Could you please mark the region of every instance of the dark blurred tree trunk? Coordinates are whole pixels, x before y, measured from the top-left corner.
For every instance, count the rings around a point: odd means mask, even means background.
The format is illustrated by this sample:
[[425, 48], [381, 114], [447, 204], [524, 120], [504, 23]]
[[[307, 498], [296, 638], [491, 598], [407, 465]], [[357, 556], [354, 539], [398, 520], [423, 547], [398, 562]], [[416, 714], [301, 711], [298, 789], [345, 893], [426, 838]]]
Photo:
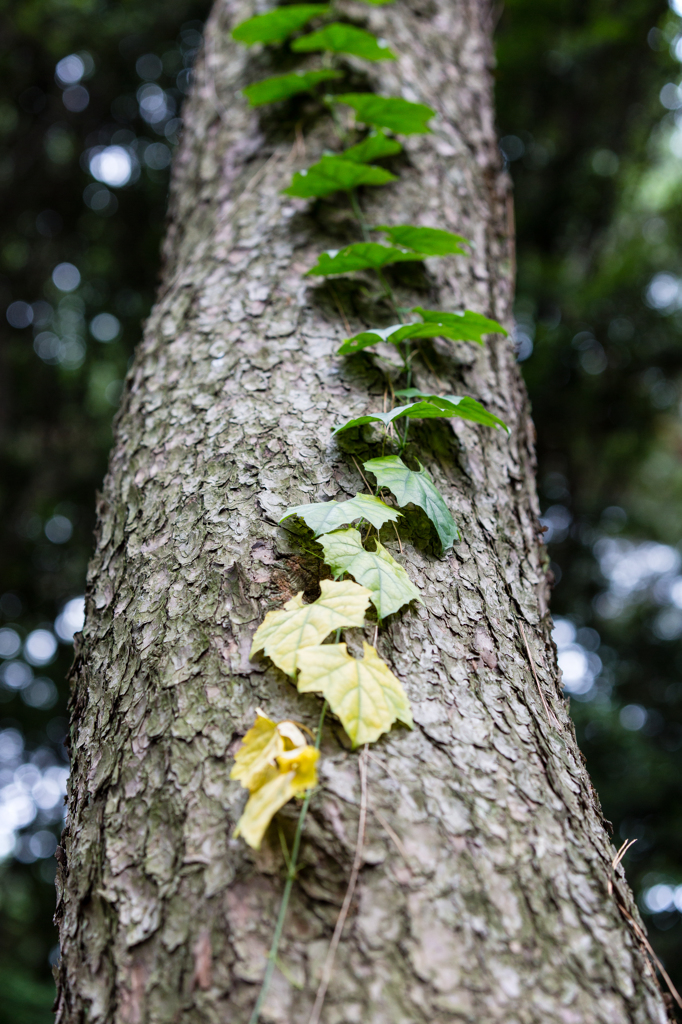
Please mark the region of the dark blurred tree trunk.
[[[345, 332], [339, 306], [358, 329], [368, 297], [346, 282], [324, 287], [301, 277], [321, 248], [351, 239], [335, 205], [315, 215], [279, 194], [292, 170], [312, 161], [330, 142], [326, 121], [298, 106], [296, 115], [252, 112], [236, 90], [268, 72], [270, 58], [233, 46], [228, 30], [253, 9], [228, 0], [214, 9], [176, 164], [163, 285], [130, 374], [99, 512], [96, 552], [90, 567], [86, 625], [74, 673], [70, 815], [58, 881], [61, 948], [58, 1022], [246, 1022], [253, 1005], [282, 890], [283, 866], [276, 839], [255, 855], [231, 834], [245, 795], [229, 778], [234, 747], [261, 705], [270, 715], [315, 723], [320, 703], [300, 696], [280, 674], [248, 659], [251, 636], [266, 610], [302, 588], [314, 593], [317, 569], [274, 524], [286, 506], [361, 488], [354, 463], [331, 442], [331, 428], [346, 412], [382, 402], [383, 382], [367, 361], [343, 361], [333, 354]], [[511, 424], [511, 439], [461, 423], [418, 432], [419, 451], [457, 517], [464, 538], [451, 556], [439, 560], [406, 543], [404, 557], [426, 603], [395, 619], [379, 647], [405, 685], [414, 707], [415, 731], [396, 728], [372, 749], [368, 830], [358, 894], [339, 951], [323, 1017], [327, 1024], [473, 1021], [584, 1024], [665, 1021], [656, 981], [608, 889], [613, 852], [561, 698], [547, 610], [546, 559], [538, 535], [531, 422], [511, 343], [498, 338], [485, 349], [433, 347], [417, 374], [421, 385], [464, 388]], [[485, 0], [435, 0], [426, 6], [401, 0], [390, 8], [347, 7], [403, 56], [369, 72], [372, 88], [429, 104], [439, 112], [433, 134], [409, 139], [399, 182], [366, 198], [370, 223], [428, 223], [461, 232], [475, 242], [474, 257], [442, 260], [423, 281], [398, 280], [402, 302], [477, 309], [510, 321], [513, 261], [508, 180], [500, 167], [493, 126], [489, 10]], [[303, 861], [264, 1020], [305, 1024], [353, 858], [359, 806], [358, 763], [332, 724], [324, 736], [321, 778], [305, 831]], [[561, 726], [551, 726], [531, 671], [522, 630], [528, 638], [545, 699]], [[637, 917], [619, 868], [615, 887]], [[293, 805], [281, 815], [288, 831], [297, 814]]]

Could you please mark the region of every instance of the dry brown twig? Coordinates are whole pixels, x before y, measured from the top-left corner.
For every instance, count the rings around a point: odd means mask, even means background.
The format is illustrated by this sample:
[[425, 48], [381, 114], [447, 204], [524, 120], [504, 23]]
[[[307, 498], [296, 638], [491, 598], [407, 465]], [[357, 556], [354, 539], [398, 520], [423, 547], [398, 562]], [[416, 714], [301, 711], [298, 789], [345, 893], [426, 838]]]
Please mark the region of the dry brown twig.
[[519, 620], [519, 626], [524, 642], [531, 667], [533, 676], [547, 716], [549, 723], [555, 725], [559, 730], [561, 727], [559, 721], [549, 707], [539, 682], [531, 652], [522, 623]]

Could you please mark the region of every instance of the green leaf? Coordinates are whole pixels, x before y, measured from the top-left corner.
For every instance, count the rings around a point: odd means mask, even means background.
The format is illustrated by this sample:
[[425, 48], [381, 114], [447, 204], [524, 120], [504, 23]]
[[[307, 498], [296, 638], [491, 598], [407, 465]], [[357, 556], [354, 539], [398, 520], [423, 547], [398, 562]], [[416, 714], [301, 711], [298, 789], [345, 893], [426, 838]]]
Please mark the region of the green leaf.
[[[440, 311], [426, 310], [420, 307], [414, 307], [413, 312], [419, 313], [426, 322], [447, 326], [459, 332], [456, 340], [471, 341], [483, 345], [482, 336], [489, 333], [500, 333], [506, 336], [508, 333], [497, 321], [487, 318], [481, 314], [467, 310], [462, 313], [451, 313]], [[436, 332], [440, 336], [441, 332]]]
[[408, 699], [399, 681], [373, 647], [363, 641], [363, 659], [356, 659], [348, 655], [346, 644], [332, 644], [307, 649], [300, 663], [300, 673], [297, 683], [299, 693], [320, 692], [328, 702], [333, 713], [338, 716], [354, 747], [374, 741], [398, 720], [412, 728], [413, 722]]
[[246, 87], [242, 91], [252, 106], [258, 106], [286, 99], [298, 93], [312, 90], [316, 84], [322, 81], [343, 77], [343, 73], [339, 71], [327, 70], [299, 72], [271, 77]]
[[358, 493], [354, 498], [341, 502], [333, 501], [307, 504], [290, 508], [279, 521], [280, 523], [290, 516], [296, 515], [303, 519], [306, 524], [317, 536], [337, 530], [342, 526], [348, 525], [360, 518], [364, 518], [378, 530], [387, 522], [399, 520], [401, 514], [387, 505], [378, 497]]
[[[447, 418], [458, 417], [492, 427], [500, 426], [509, 434], [509, 428], [502, 420], [487, 410], [476, 400], [468, 396], [456, 396], [452, 395], [442, 396], [423, 393], [419, 389], [412, 388], [395, 391], [396, 396], [419, 399], [407, 414], [408, 418], [433, 418], [439, 415]], [[436, 407], [440, 412], [415, 411], [421, 410], [423, 406]]]
[[360, 185], [381, 185], [396, 180], [396, 176], [382, 168], [369, 166], [336, 156], [323, 156], [320, 161], [309, 168], [295, 174], [289, 187], [282, 191], [286, 194], [304, 198], [325, 196], [340, 190], [348, 191]]
[[359, 121], [379, 127], [385, 127], [397, 133], [408, 134], [426, 133], [430, 131], [425, 123], [436, 114], [432, 109], [422, 104], [413, 103], [400, 98], [380, 96], [372, 93], [351, 93], [335, 95], [329, 98], [334, 102], [343, 103], [353, 108]]
[[453, 326], [443, 323], [424, 323], [417, 322], [406, 324], [396, 324], [386, 328], [375, 328], [361, 333], [345, 340], [338, 350], [338, 354], [349, 355], [381, 342], [389, 342], [397, 346], [404, 340], [439, 336], [453, 340], [475, 340], [462, 337], [462, 329], [461, 325]]
[[358, 163], [369, 163], [387, 156], [395, 155], [402, 150], [402, 146], [396, 139], [389, 139], [382, 131], [374, 131], [362, 142], [346, 150], [340, 154], [340, 158], [352, 160]]
[[371, 592], [371, 601], [375, 606], [380, 620], [397, 611], [412, 600], [422, 601], [419, 592], [409, 578], [405, 570], [376, 539], [376, 552], [370, 552], [363, 548], [360, 532], [355, 529], [349, 529], [322, 536], [319, 541], [325, 552], [325, 560], [336, 576], [348, 573]]
[[374, 230], [382, 232], [389, 236], [391, 244], [412, 249], [429, 255], [438, 256], [453, 254], [467, 254], [461, 246], [470, 244], [466, 238], [441, 229], [406, 225], [390, 226], [377, 226]]
[[445, 553], [459, 537], [457, 526], [442, 496], [433, 483], [429, 474], [425, 468], [421, 466], [419, 472], [411, 471], [397, 455], [370, 460], [363, 464], [364, 468], [375, 475], [379, 486], [386, 486], [394, 495], [400, 508], [411, 503], [424, 510], [436, 529]]
[[379, 269], [392, 263], [411, 261], [418, 261], [423, 258], [419, 255], [394, 248], [383, 246], [377, 243], [364, 242], [352, 244], [341, 250], [330, 250], [319, 255], [317, 265], [307, 272], [307, 275], [328, 275], [346, 273], [368, 269]]
[[268, 612], [254, 635], [250, 657], [262, 650], [283, 671], [291, 676], [295, 673], [298, 654], [303, 647], [320, 644], [333, 629], [364, 625], [364, 616], [370, 597], [369, 591], [348, 582], [341, 584], [324, 579], [320, 585], [322, 594], [315, 602], [304, 604], [302, 591], [281, 608]]
[[373, 34], [346, 24], [336, 22], [328, 25], [320, 30], [299, 38], [293, 42], [291, 48], [296, 52], [319, 51], [343, 52], [373, 61], [389, 59], [395, 59], [395, 54], [390, 50], [385, 42], [378, 40]]
[[231, 34], [233, 39], [248, 46], [258, 43], [265, 43], [276, 44], [283, 42], [290, 34], [302, 27], [315, 16], [321, 16], [328, 13], [329, 7], [323, 4], [303, 4], [279, 7], [265, 14], [251, 18], [237, 25]]

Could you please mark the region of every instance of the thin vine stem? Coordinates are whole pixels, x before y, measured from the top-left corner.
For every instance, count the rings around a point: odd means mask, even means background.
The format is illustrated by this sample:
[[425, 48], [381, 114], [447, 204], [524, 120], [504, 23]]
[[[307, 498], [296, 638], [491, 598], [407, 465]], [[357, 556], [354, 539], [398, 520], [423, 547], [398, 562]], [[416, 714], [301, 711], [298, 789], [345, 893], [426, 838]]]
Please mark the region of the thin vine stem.
[[[274, 971], [277, 964], [278, 952], [291, 893], [298, 869], [298, 855], [300, 848], [304, 823], [313, 791], [309, 790], [305, 795], [299, 816], [293, 844], [288, 863], [286, 882], [270, 949], [267, 958], [267, 965], [257, 1000], [249, 1020], [249, 1024], [257, 1024], [262, 1009], [268, 993]], [[315, 739], [315, 749], [319, 750], [322, 736], [322, 730], [327, 708], [326, 700], [322, 708]]]

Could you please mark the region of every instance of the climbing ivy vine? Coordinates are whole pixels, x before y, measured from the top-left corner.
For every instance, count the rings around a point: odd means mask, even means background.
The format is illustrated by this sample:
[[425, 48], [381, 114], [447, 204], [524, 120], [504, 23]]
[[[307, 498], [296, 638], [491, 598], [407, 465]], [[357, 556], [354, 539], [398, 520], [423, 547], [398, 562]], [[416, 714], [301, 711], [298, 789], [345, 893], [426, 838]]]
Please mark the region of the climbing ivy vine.
[[[275, 964], [309, 800], [316, 783], [323, 720], [328, 709], [339, 719], [354, 748], [374, 742], [397, 722], [412, 728], [410, 705], [402, 685], [376, 651], [376, 635], [388, 616], [397, 614], [421, 596], [405, 569], [380, 540], [383, 528], [394, 530], [400, 544], [399, 524], [416, 505], [432, 523], [444, 555], [460, 537], [455, 520], [425, 467], [411, 468], [403, 461], [411, 420], [459, 417], [487, 427], [508, 430], [505, 424], [471, 396], [427, 394], [412, 386], [412, 368], [418, 339], [437, 337], [451, 341], [484, 344], [484, 335], [505, 330], [495, 321], [473, 311], [458, 312], [399, 307], [385, 270], [394, 264], [467, 253], [467, 239], [443, 229], [403, 224], [370, 226], [363, 214], [360, 189], [385, 186], [398, 176], [376, 163], [403, 151], [399, 136], [427, 133], [434, 111], [425, 105], [369, 92], [325, 92], [345, 77], [342, 54], [374, 61], [396, 59], [387, 42], [350, 23], [334, 20], [331, 5], [295, 4], [279, 7], [238, 24], [231, 37], [247, 46], [288, 47], [292, 53], [322, 53], [322, 68], [273, 76], [246, 87], [242, 92], [253, 107], [279, 102], [301, 93], [309, 93], [332, 118], [343, 151], [324, 154], [315, 164], [294, 174], [282, 193], [307, 200], [345, 195], [357, 221], [359, 240], [341, 249], [321, 253], [306, 275], [326, 277], [360, 272], [374, 274], [396, 320], [390, 327], [373, 327], [345, 339], [337, 354], [348, 357], [386, 342], [395, 348], [405, 385], [396, 391], [388, 380], [394, 407], [354, 417], [336, 427], [334, 434], [378, 424], [381, 455], [363, 463], [364, 471], [376, 481], [375, 487], [348, 500], [306, 504], [289, 508], [279, 521], [301, 521], [334, 578], [322, 580], [320, 597], [307, 604], [301, 592], [279, 609], [268, 612], [253, 639], [251, 657], [262, 652], [303, 692], [320, 694], [324, 702], [317, 732], [306, 737], [303, 727], [291, 721], [276, 723], [260, 711], [236, 755], [232, 774], [250, 793], [235, 833], [257, 850], [275, 813], [294, 796], [304, 795], [293, 847], [289, 852], [280, 829], [287, 870], [287, 880], [264, 979], [250, 1023], [258, 1021]], [[374, 646], [364, 642], [362, 659], [350, 655], [340, 633], [375, 624]], [[375, 622], [366, 620], [371, 605]], [[392, 0], [365, 0], [375, 5]], [[319, 1015], [323, 991], [314, 1012]]]

